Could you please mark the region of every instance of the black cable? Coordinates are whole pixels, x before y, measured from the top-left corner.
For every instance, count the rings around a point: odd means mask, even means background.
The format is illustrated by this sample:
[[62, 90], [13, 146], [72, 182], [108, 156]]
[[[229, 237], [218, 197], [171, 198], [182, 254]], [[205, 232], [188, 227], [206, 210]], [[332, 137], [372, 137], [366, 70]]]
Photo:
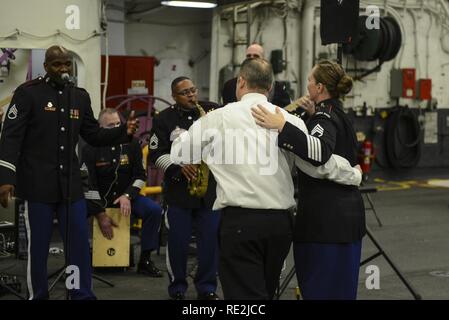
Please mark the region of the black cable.
[[376, 111], [373, 120], [373, 130], [372, 134], [373, 139], [373, 143], [375, 147], [375, 161], [378, 166], [383, 169], [389, 168], [390, 166], [386, 153], [386, 125], [387, 121], [381, 117], [381, 113], [383, 109], [381, 109]]
[[407, 107], [398, 106], [393, 109], [390, 114], [386, 124], [386, 133], [385, 138], [387, 157], [392, 168], [398, 169], [411, 168], [417, 165], [421, 156], [421, 129], [417, 117], [413, 111]]

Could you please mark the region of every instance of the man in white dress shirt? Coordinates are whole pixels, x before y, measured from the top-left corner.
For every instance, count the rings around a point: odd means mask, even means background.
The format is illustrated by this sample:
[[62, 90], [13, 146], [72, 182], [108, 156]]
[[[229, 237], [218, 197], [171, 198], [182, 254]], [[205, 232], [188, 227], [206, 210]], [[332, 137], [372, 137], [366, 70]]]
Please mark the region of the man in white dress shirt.
[[[188, 131], [184, 132], [173, 142], [171, 150], [171, 160], [178, 164], [197, 164], [203, 161], [207, 163], [217, 182], [217, 196], [213, 210], [222, 209], [222, 213], [219, 237], [219, 275], [225, 299], [272, 299], [278, 282], [283, 263], [289, 251], [292, 239], [293, 222], [291, 210], [295, 205], [294, 188], [291, 173], [294, 164], [307, 174], [316, 178], [328, 179], [342, 184], [359, 185], [361, 180], [361, 173], [359, 169], [351, 167], [346, 159], [333, 155], [325, 165], [315, 167], [292, 154], [277, 147], [277, 131], [264, 129], [256, 125], [250, 109], [260, 103], [273, 113], [276, 107], [266, 100], [272, 81], [272, 67], [265, 59], [246, 59], [242, 65], [238, 79], [236, 94], [239, 101], [209, 113], [195, 122]], [[283, 111], [287, 120], [308, 134], [305, 124], [301, 119]]]

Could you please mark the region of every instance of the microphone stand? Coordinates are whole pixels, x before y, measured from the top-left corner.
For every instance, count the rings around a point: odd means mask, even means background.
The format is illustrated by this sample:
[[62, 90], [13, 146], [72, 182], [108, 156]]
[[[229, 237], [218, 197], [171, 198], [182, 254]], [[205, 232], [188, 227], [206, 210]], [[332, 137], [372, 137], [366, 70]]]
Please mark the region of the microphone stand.
[[[67, 191], [66, 214], [66, 235], [65, 233], [66, 253], [65, 257], [66, 269], [69, 265], [70, 249], [70, 220], [71, 214], [72, 192], [72, 180], [73, 158], [73, 135], [74, 137], [73, 129], [73, 125], [71, 117], [71, 111], [74, 106], [74, 95], [73, 90], [74, 86], [73, 82], [68, 81], [67, 85], [69, 106], [68, 107], [68, 145], [67, 143], [68, 151], [68, 164]], [[66, 300], [69, 300], [69, 291], [66, 284]]]
[[[68, 140], [67, 144], [68, 154], [68, 161], [67, 170], [68, 174], [67, 181], [66, 215], [65, 232], [64, 242], [65, 244], [65, 265], [49, 276], [50, 279], [57, 274], [59, 274], [49, 287], [49, 293], [54, 288], [56, 284], [66, 273], [66, 269], [70, 264], [69, 260], [70, 254], [70, 221], [71, 213], [72, 191], [72, 181], [73, 159], [73, 155], [74, 145], [73, 147], [74, 128], [71, 117], [71, 109], [74, 105], [74, 92], [73, 92], [75, 85], [68, 77], [65, 80], [66, 85], [64, 90], [68, 89], [68, 102], [69, 104], [67, 109], [68, 125]], [[106, 284], [111, 287], [115, 287], [113, 283], [99, 276], [92, 273], [92, 277]], [[66, 285], [66, 294], [65, 296], [66, 300], [70, 300], [69, 291]]]
[[[70, 255], [70, 221], [71, 213], [72, 191], [72, 185], [73, 153], [73, 126], [71, 116], [71, 109], [74, 105], [74, 96], [73, 91], [74, 87], [74, 83], [67, 79], [65, 81], [65, 86], [63, 90], [68, 90], [68, 108], [67, 106], [68, 132], [67, 146], [68, 154], [67, 175], [66, 198], [66, 216], [64, 244], [65, 244], [65, 265], [55, 273], [50, 276], [50, 278], [56, 274], [59, 273], [59, 274], [49, 288], [49, 292], [53, 289], [56, 284], [66, 272], [66, 268], [70, 265], [69, 259]], [[70, 300], [69, 290], [65, 284], [66, 290], [65, 300]]]

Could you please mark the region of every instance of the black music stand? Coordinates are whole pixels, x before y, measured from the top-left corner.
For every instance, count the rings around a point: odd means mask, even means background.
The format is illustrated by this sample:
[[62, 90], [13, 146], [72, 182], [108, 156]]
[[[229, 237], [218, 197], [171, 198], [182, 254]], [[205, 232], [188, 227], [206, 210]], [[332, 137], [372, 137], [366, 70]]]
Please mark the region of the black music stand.
[[[57, 275], [57, 278], [53, 281], [49, 287], [49, 293], [54, 288], [57, 282], [61, 280], [61, 281], [64, 280], [65, 276], [65, 272], [66, 266], [65, 264], [64, 266], [60, 268], [56, 271], [47, 277], [50, 279]], [[106, 284], [111, 287], [112, 287], [116, 286], [111, 282], [97, 275], [92, 271], [92, 278], [102, 282]]]
[[[18, 211], [15, 207], [14, 212], [15, 210], [14, 219], [14, 224], [15, 242], [15, 246], [16, 256], [17, 258], [18, 246]], [[15, 290], [8, 285], [1, 282], [0, 283], [0, 288], [2, 288], [4, 289], [11, 294], [15, 296], [21, 300], [26, 300], [26, 298], [22, 296]]]
[[413, 296], [415, 300], [421, 300], [422, 298], [420, 294], [416, 292], [416, 291], [413, 287], [402, 274], [400, 270], [398, 268], [389, 257], [373, 235], [368, 227], [366, 227], [366, 231], [368, 236], [373, 243], [379, 251], [368, 258], [364, 260], [360, 263], [360, 267], [377, 257], [382, 255], [391, 267], [395, 272], [402, 282]]
[[295, 275], [296, 271], [294, 264], [282, 283], [279, 283], [275, 293], [275, 298], [276, 300], [280, 300], [281, 295], [284, 293], [290, 282]]
[[[369, 238], [379, 251], [368, 258], [364, 260], [360, 263], [360, 267], [372, 260], [382, 255], [400, 279], [402, 283], [406, 286], [409, 291], [413, 296], [415, 300], [421, 300], [422, 298], [420, 294], [416, 292], [416, 291], [413, 287], [402, 274], [401, 272], [381, 246], [377, 240], [373, 235], [369, 227], [366, 227], [366, 231]], [[377, 192], [377, 187], [361, 187], [359, 191], [367, 196], [370, 193]], [[373, 211], [375, 213], [374, 205], [370, 199], [370, 204]], [[377, 221], [380, 223], [380, 220]], [[377, 219], [377, 214], [376, 217]]]
[[365, 207], [365, 211], [369, 211], [368, 210], [373, 212], [379, 226], [380, 227], [382, 227], [383, 226], [381, 221], [377, 214], [375, 207], [371, 198], [370, 193], [375, 193], [379, 190], [375, 187], [373, 187], [361, 186], [359, 189], [361, 194], [365, 196], [365, 197], [368, 202], [369, 206], [367, 207]]
[[17, 297], [21, 300], [26, 300], [26, 298], [22, 296], [16, 291], [12, 288], [6, 284], [4, 284], [0, 282], [0, 288], [2, 288], [9, 292], [11, 294]]

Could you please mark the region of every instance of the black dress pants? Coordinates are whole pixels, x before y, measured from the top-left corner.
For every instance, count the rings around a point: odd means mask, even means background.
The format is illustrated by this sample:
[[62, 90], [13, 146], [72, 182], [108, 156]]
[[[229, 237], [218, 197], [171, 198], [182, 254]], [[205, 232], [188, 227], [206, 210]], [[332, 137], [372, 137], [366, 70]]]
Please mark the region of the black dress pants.
[[292, 241], [293, 222], [291, 213], [287, 210], [255, 209], [248, 209], [236, 207], [225, 207], [222, 212], [219, 235], [219, 275], [225, 300], [260, 300], [273, 299], [284, 261], [289, 251]]

